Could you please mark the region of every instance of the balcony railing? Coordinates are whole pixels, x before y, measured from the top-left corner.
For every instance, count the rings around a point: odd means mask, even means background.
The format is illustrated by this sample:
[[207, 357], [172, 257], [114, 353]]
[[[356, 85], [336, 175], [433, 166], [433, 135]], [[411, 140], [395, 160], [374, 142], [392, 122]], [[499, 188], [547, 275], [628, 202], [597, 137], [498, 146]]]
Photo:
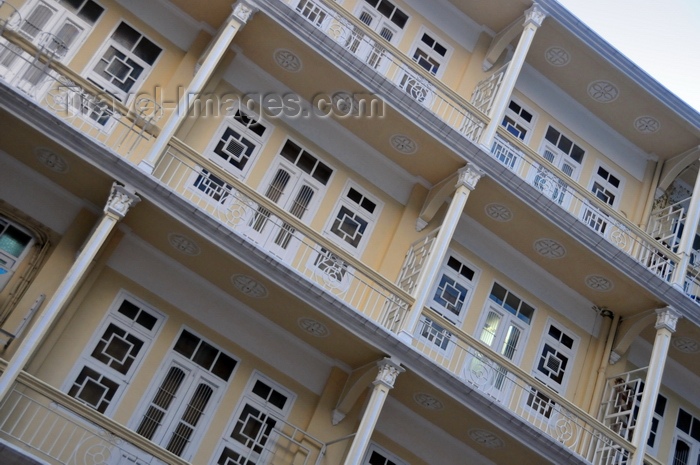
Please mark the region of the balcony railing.
[[679, 257], [656, 237], [649, 235], [583, 187], [557, 167], [508, 133], [505, 128], [499, 128], [497, 136], [492, 145], [491, 156], [536, 189], [549, 200], [654, 273], [661, 278], [668, 281], [672, 278], [673, 272], [679, 261]]
[[398, 328], [412, 302], [412, 297], [399, 289], [392, 283], [301, 222], [298, 218], [282, 210], [271, 201], [237, 180], [218, 166], [201, 156], [183, 143], [173, 139], [166, 152], [155, 167], [153, 174], [158, 181], [219, 222], [315, 285], [389, 330]]
[[[384, 37], [372, 30], [361, 20], [349, 14], [332, 1], [322, 0], [292, 0], [289, 5], [294, 12], [316, 27], [335, 42], [351, 53], [369, 69], [381, 75], [397, 87], [405, 92], [408, 98], [419, 103], [450, 127], [454, 129], [471, 141], [477, 141], [488, 120], [479, 110], [437, 79], [435, 75], [397, 49]], [[490, 108], [490, 103], [485, 105]]]
[[70, 123], [74, 128], [126, 158], [139, 149], [145, 150], [158, 133], [155, 124], [162, 115], [162, 109], [151, 99], [144, 97], [135, 98], [129, 108], [115, 98], [84, 79], [60, 62], [69, 50], [58, 37], [47, 32], [38, 31], [32, 41], [21, 32], [24, 21], [11, 5], [0, 0], [0, 80], [23, 94], [57, 117]]
[[629, 442], [573, 404], [476, 339], [461, 331], [432, 310], [425, 309], [422, 322], [414, 337], [414, 347], [421, 353], [458, 378], [466, 385], [485, 396], [523, 421], [594, 465], [610, 465], [626, 463], [634, 449]]

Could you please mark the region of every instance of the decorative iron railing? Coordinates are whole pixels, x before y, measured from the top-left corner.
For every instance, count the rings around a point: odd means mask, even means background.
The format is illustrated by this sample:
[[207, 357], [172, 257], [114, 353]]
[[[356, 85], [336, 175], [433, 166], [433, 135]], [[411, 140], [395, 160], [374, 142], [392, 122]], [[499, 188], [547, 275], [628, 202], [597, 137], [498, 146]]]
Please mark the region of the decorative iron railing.
[[406, 292], [413, 295], [421, 272], [430, 255], [434, 242], [440, 229], [436, 229], [428, 234], [424, 237], [416, 241], [410, 246], [399, 274], [397, 282], [399, 287]]
[[417, 62], [409, 58], [390, 43], [390, 37], [385, 37], [375, 32], [359, 19], [349, 14], [333, 2], [325, 0], [294, 0], [288, 5], [297, 14], [313, 25], [364, 63], [366, 67], [378, 73], [406, 93], [407, 97], [419, 103], [445, 123], [472, 141], [477, 141], [488, 120], [479, 110], [437, 79], [431, 71]]
[[307, 280], [389, 330], [398, 328], [412, 302], [412, 297], [325, 238], [302, 223], [298, 218], [282, 210], [271, 201], [237, 180], [218, 166], [200, 156], [192, 149], [174, 139], [154, 169], [153, 176], [165, 186], [225, 226], [284, 264]]
[[458, 378], [467, 386], [485, 396], [504, 409], [569, 450], [595, 465], [613, 465], [627, 462], [634, 448], [628, 441], [564, 398], [479, 341], [454, 327], [450, 322], [431, 310], [426, 309], [413, 341], [415, 349]]
[[28, 27], [25, 22], [8, 3], [0, 0], [0, 80], [23, 94], [57, 117], [70, 123], [74, 128], [126, 158], [133, 154], [138, 148], [143, 149], [154, 140], [157, 132], [155, 124], [162, 116], [162, 108], [151, 99], [144, 97], [135, 98], [129, 107], [76, 74], [61, 62], [69, 49], [58, 37], [48, 32], [34, 31], [32, 39], [24, 31]]

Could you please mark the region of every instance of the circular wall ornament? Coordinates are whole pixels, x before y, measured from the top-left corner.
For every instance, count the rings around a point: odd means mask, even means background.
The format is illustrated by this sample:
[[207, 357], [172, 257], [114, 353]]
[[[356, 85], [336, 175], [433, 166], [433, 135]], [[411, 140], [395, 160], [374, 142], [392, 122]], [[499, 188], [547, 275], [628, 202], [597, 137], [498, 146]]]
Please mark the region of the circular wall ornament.
[[507, 222], [512, 220], [513, 216], [512, 211], [507, 207], [501, 204], [496, 203], [492, 203], [486, 205], [484, 209], [485, 213], [491, 218], [499, 222]]
[[537, 240], [533, 243], [533, 247], [536, 252], [546, 258], [553, 259], [558, 259], [564, 257], [566, 254], [566, 250], [564, 246], [558, 242], [552, 239], [546, 238], [542, 238]]
[[414, 154], [417, 150], [417, 144], [409, 137], [405, 135], [400, 134], [396, 134], [391, 137], [390, 142], [393, 148], [399, 152], [405, 154]]
[[617, 99], [619, 95], [619, 89], [612, 83], [605, 80], [597, 80], [590, 83], [588, 87], [588, 95], [594, 100], [600, 103], [609, 103]]
[[57, 154], [51, 150], [47, 148], [43, 147], [35, 148], [35, 153], [39, 162], [51, 170], [58, 173], [65, 173], [69, 170], [68, 164], [63, 157]]
[[660, 128], [660, 122], [656, 119], [650, 116], [642, 116], [637, 118], [634, 122], [635, 129], [639, 132], [643, 134], [649, 134], [656, 133]]
[[268, 293], [266, 287], [256, 280], [246, 275], [237, 275], [239, 274], [231, 276], [231, 281], [235, 288], [241, 292], [253, 298], [262, 298], [267, 297]]
[[429, 394], [423, 392], [415, 393], [413, 397], [415, 402], [425, 408], [432, 410], [440, 410], [444, 407], [443, 403], [433, 396]]
[[557, 67], [562, 67], [567, 65], [570, 61], [570, 55], [568, 51], [561, 47], [557, 46], [552, 46], [545, 51], [545, 58], [550, 65]]
[[696, 353], [700, 351], [700, 343], [696, 340], [692, 338], [688, 337], [673, 337], [671, 341], [672, 346], [677, 350], [681, 352], [688, 353]]
[[468, 431], [469, 437], [476, 442], [481, 445], [488, 448], [495, 449], [503, 448], [505, 444], [503, 440], [494, 434], [488, 431], [481, 429], [472, 429]]
[[601, 292], [607, 292], [613, 289], [613, 283], [608, 279], [602, 276], [598, 275], [590, 275], [585, 278], [585, 282], [588, 287], [596, 291]]
[[168, 239], [171, 246], [180, 252], [186, 255], [192, 256], [196, 256], [200, 254], [200, 249], [196, 242], [184, 235], [177, 233], [172, 233], [168, 235]]
[[330, 336], [330, 331], [327, 326], [320, 322], [311, 318], [303, 317], [298, 319], [298, 324], [301, 329], [315, 337], [324, 338]]
[[274, 52], [273, 56], [276, 63], [281, 67], [287, 71], [295, 73], [300, 71], [302, 68], [302, 63], [299, 57], [292, 52], [288, 50], [284, 49], [279, 49]]

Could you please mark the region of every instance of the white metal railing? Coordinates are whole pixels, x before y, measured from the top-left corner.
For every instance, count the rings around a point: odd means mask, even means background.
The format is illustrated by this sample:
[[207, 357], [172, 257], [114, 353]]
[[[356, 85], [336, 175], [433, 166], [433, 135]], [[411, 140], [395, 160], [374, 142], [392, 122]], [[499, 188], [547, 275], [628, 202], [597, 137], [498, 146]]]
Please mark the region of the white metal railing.
[[485, 115], [490, 115], [491, 113], [492, 105], [500, 87], [504, 76], [508, 68], [509, 63], [507, 63], [498, 69], [489, 76], [478, 83], [472, 94], [471, 101], [472, 104]]
[[456, 130], [468, 139], [474, 141], [478, 139], [488, 119], [475, 107], [439, 81], [434, 75], [391, 45], [388, 40], [373, 31], [364, 23], [353, 16], [348, 14], [332, 2], [325, 0], [293, 0], [289, 6], [299, 15], [354, 55], [367, 67], [378, 73], [406, 93], [407, 97], [419, 103], [449, 126]]
[[[52, 465], [83, 465], [87, 464], [104, 465], [188, 465], [188, 462], [164, 449], [123, 426], [89, 408], [72, 398], [23, 371], [18, 381], [0, 406], [0, 439], [28, 451], [31, 455]], [[320, 462], [325, 445], [296, 426], [281, 419], [275, 418], [275, 426], [271, 431], [265, 430], [248, 457], [238, 454], [246, 464], [264, 458], [265, 463], [305, 465], [314, 465]]]
[[639, 228], [581, 186], [573, 179], [543, 157], [533, 151], [510, 135], [504, 128], [500, 128], [492, 146], [490, 154], [495, 159], [539, 191], [552, 202], [573, 216], [579, 221], [666, 281], [671, 280], [673, 272], [679, 261], [679, 257], [662, 242]]
[[162, 108], [151, 99], [144, 97], [134, 98], [130, 109], [115, 98], [84, 79], [60, 62], [69, 50], [58, 37], [48, 32], [36, 31], [32, 41], [23, 32], [24, 21], [8, 3], [0, 0], [0, 81], [20, 92], [60, 119], [67, 121], [75, 128], [124, 157], [128, 157], [138, 148], [145, 149], [155, 138], [155, 124], [162, 115]]
[[429, 257], [439, 230], [435, 229], [424, 237], [416, 241], [410, 246], [405, 258], [397, 280], [398, 286], [407, 293], [414, 295], [418, 279], [423, 268]]
[[412, 298], [381, 276], [302, 223], [295, 217], [283, 211], [272, 202], [238, 181], [215, 164], [203, 158], [191, 149], [177, 140], [173, 140], [152, 173], [157, 180], [200, 210], [208, 214], [226, 227], [325, 291], [390, 330], [398, 328], [410, 306]]
[[614, 465], [626, 462], [633, 449], [629, 442], [534, 378], [479, 341], [462, 332], [435, 312], [425, 309], [421, 324], [414, 335], [414, 348], [441, 367], [460, 379], [463, 383], [478, 392], [571, 451], [595, 465]]

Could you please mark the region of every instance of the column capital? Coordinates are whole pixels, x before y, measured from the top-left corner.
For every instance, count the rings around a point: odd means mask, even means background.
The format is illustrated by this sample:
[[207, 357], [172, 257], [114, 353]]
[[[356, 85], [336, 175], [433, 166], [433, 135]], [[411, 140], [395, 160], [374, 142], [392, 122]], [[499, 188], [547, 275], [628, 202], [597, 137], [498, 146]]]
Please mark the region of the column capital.
[[466, 187], [470, 190], [474, 190], [478, 181], [486, 173], [480, 168], [469, 161], [466, 166], [460, 169], [458, 173], [458, 180], [456, 186], [458, 188], [462, 186]]
[[542, 25], [542, 23], [547, 16], [546, 11], [541, 8], [537, 3], [534, 3], [531, 8], [525, 11], [525, 20], [522, 26], [526, 27], [531, 24], [538, 28]]
[[245, 24], [258, 10], [249, 0], [238, 0], [233, 7], [232, 17], [238, 19], [241, 23]]
[[377, 364], [379, 371], [373, 384], [376, 385], [381, 384], [390, 389], [394, 387], [395, 381], [399, 374], [403, 373], [405, 369], [401, 367], [399, 363], [390, 358], [385, 358], [382, 360], [377, 362]]
[[110, 196], [104, 208], [105, 214], [113, 216], [120, 220], [125, 216], [129, 209], [131, 207], [137, 204], [141, 199], [137, 196], [133, 190], [115, 182], [112, 186]]
[[676, 326], [678, 321], [681, 316], [679, 312], [668, 305], [667, 307], [656, 309], [657, 317], [657, 321], [656, 319], [655, 329], [666, 329], [673, 333], [676, 331]]

